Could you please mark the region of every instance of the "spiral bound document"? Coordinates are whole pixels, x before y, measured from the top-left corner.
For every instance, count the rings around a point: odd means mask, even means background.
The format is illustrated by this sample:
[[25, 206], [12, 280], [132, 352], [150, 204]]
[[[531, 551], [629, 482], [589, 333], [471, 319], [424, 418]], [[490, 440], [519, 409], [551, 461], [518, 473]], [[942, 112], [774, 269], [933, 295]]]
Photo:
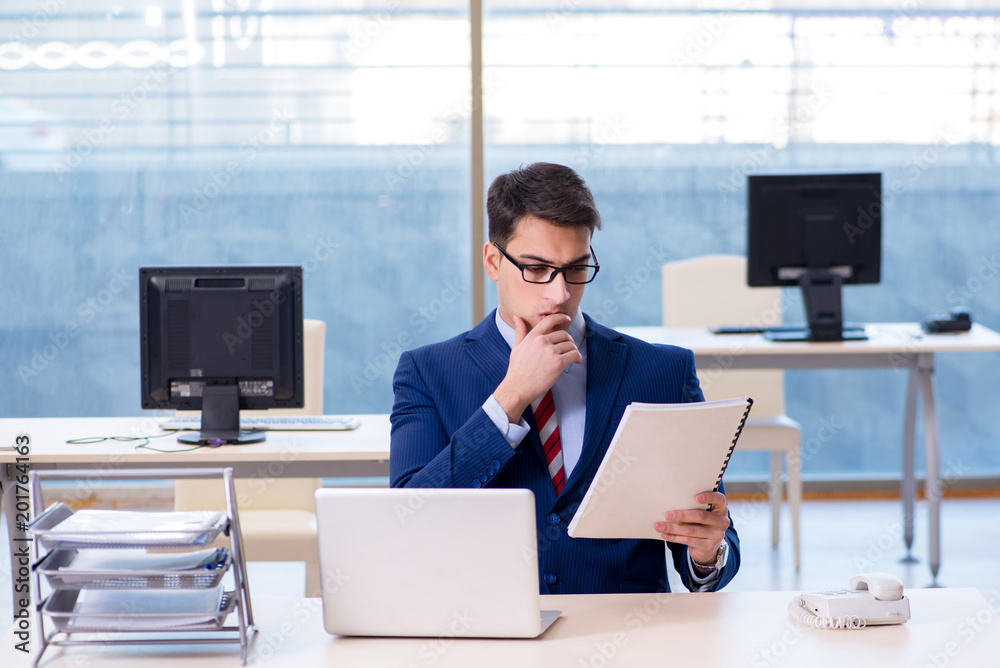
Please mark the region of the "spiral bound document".
[[626, 408], [606, 454], [584, 498], [568, 527], [568, 534], [575, 538], [661, 538], [654, 528], [655, 523], [664, 519], [664, 512], [708, 507], [696, 503], [693, 498], [699, 493], [717, 490], [753, 403], [749, 396], [708, 402], [673, 404], [655, 404], [633, 403]]

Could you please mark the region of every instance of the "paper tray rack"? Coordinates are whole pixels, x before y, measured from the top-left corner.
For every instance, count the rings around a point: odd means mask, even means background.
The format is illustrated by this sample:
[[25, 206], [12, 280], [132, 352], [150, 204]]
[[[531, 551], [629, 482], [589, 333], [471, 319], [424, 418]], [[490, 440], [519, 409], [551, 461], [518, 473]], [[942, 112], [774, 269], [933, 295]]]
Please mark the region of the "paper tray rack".
[[[156, 531], [154, 521], [147, 532], [144, 525], [127, 532], [100, 530], [93, 533], [56, 528], [74, 514], [70, 507], [58, 503], [45, 510], [41, 482], [49, 480], [86, 480], [93, 472], [85, 470], [31, 471], [30, 476], [30, 511], [35, 520], [28, 525], [36, 540], [31, 541], [33, 594], [36, 621], [41, 640], [33, 665], [37, 667], [49, 646], [122, 645], [239, 644], [241, 664], [245, 666], [254, 626], [233, 478], [233, 468], [212, 469], [134, 469], [105, 472], [106, 479], [218, 479], [225, 487], [226, 511], [210, 518], [195, 531], [180, 530], [164, 522], [171, 529]], [[136, 568], [123, 567], [118, 571], [61, 568], [70, 564], [80, 551], [98, 549], [147, 548], [198, 548], [208, 545], [222, 532], [230, 539], [225, 561], [211, 570], [167, 570], [143, 569], [138, 559]], [[147, 605], [147, 611], [124, 615], [112, 608], [117, 596], [129, 596], [128, 590], [134, 590], [134, 599]], [[220, 581], [231, 571], [236, 589], [224, 592]], [[42, 575], [46, 577], [53, 592], [42, 597]], [[137, 519], [122, 512], [122, 523]], [[113, 528], [116, 518], [109, 516], [107, 524]], [[91, 564], [102, 560], [92, 553]], [[56, 628], [46, 632], [46, 621]]]
[[210, 609], [201, 610], [193, 608], [175, 612], [96, 612], [75, 609], [81, 590], [65, 589], [54, 592], [43, 605], [42, 612], [51, 618], [57, 629], [65, 633], [82, 632], [97, 632], [104, 633], [164, 631], [214, 631], [222, 628], [226, 617], [234, 611], [237, 600], [233, 592], [224, 592], [217, 600], [217, 604]]
[[[159, 548], [183, 548], [204, 546], [212, 543], [219, 534], [228, 528], [229, 518], [223, 513], [206, 513], [206, 526], [193, 529], [177, 529], [161, 530], [154, 527], [147, 530], [134, 527], [128, 530], [116, 530], [110, 529], [92, 530], [60, 531], [62, 525], [74, 515], [74, 511], [66, 505], [60, 502], [52, 505], [30, 523], [27, 528], [41, 543], [44, 549], [100, 548], [117, 549], [154, 547]], [[119, 514], [148, 519], [152, 522], [163, 513], [129, 513]], [[196, 513], [175, 513], [170, 515], [191, 515]], [[110, 514], [116, 511], [104, 511]]]
[[175, 570], [137, 569], [125, 571], [93, 570], [68, 570], [78, 553], [77, 549], [56, 549], [48, 554], [36, 567], [37, 571], [46, 578], [53, 589], [61, 589], [85, 587], [92, 589], [189, 589], [210, 588], [218, 586], [232, 564], [232, 555], [227, 552], [223, 562], [211, 570], [203, 569]]

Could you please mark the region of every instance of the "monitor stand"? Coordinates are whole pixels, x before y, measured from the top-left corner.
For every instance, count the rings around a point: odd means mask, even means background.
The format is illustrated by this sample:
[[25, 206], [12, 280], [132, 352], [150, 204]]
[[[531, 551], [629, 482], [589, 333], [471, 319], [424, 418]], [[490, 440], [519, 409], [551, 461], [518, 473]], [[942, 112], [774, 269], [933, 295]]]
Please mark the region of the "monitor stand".
[[239, 416], [239, 389], [237, 384], [230, 385], [207, 385], [203, 388], [202, 399], [201, 432], [178, 434], [178, 442], [216, 447], [223, 445], [259, 443], [265, 441], [265, 433], [261, 431], [241, 431]]
[[842, 313], [842, 276], [823, 269], [809, 269], [799, 278], [799, 282], [807, 317], [808, 326], [798, 329], [786, 329], [764, 332], [764, 338], [774, 341], [791, 341], [834, 342], [853, 340], [868, 340], [863, 328], [844, 327]]

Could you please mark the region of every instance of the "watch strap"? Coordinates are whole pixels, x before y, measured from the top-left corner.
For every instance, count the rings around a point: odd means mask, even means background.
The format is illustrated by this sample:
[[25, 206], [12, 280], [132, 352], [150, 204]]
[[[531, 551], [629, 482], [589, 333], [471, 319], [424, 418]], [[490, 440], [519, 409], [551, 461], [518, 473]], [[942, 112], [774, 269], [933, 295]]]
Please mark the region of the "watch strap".
[[721, 558], [725, 549], [726, 549], [727, 544], [724, 540], [718, 547], [712, 563], [708, 564], [703, 563], [697, 560], [693, 557], [691, 557], [691, 562], [696, 567], [705, 570], [718, 570], [725, 564], [720, 564]]

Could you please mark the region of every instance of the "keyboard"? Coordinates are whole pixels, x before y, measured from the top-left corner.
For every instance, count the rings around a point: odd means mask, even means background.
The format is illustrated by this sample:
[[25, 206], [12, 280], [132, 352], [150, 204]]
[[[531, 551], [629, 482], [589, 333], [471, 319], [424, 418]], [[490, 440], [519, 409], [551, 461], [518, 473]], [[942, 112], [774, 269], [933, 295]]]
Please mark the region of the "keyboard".
[[[729, 334], [762, 334], [768, 332], [796, 331], [805, 329], [807, 325], [801, 324], [796, 325], [754, 326], [728, 326], [711, 328], [710, 331], [714, 334], [726, 335]], [[860, 324], [844, 323], [841, 330], [847, 332], [856, 331], [864, 331], [864, 326]]]
[[[360, 426], [360, 419], [356, 416], [334, 415], [308, 416], [294, 417], [284, 416], [262, 417], [240, 417], [240, 430], [275, 431], [333, 431], [352, 430]], [[159, 424], [162, 430], [198, 430], [201, 426], [201, 417], [170, 417]]]

